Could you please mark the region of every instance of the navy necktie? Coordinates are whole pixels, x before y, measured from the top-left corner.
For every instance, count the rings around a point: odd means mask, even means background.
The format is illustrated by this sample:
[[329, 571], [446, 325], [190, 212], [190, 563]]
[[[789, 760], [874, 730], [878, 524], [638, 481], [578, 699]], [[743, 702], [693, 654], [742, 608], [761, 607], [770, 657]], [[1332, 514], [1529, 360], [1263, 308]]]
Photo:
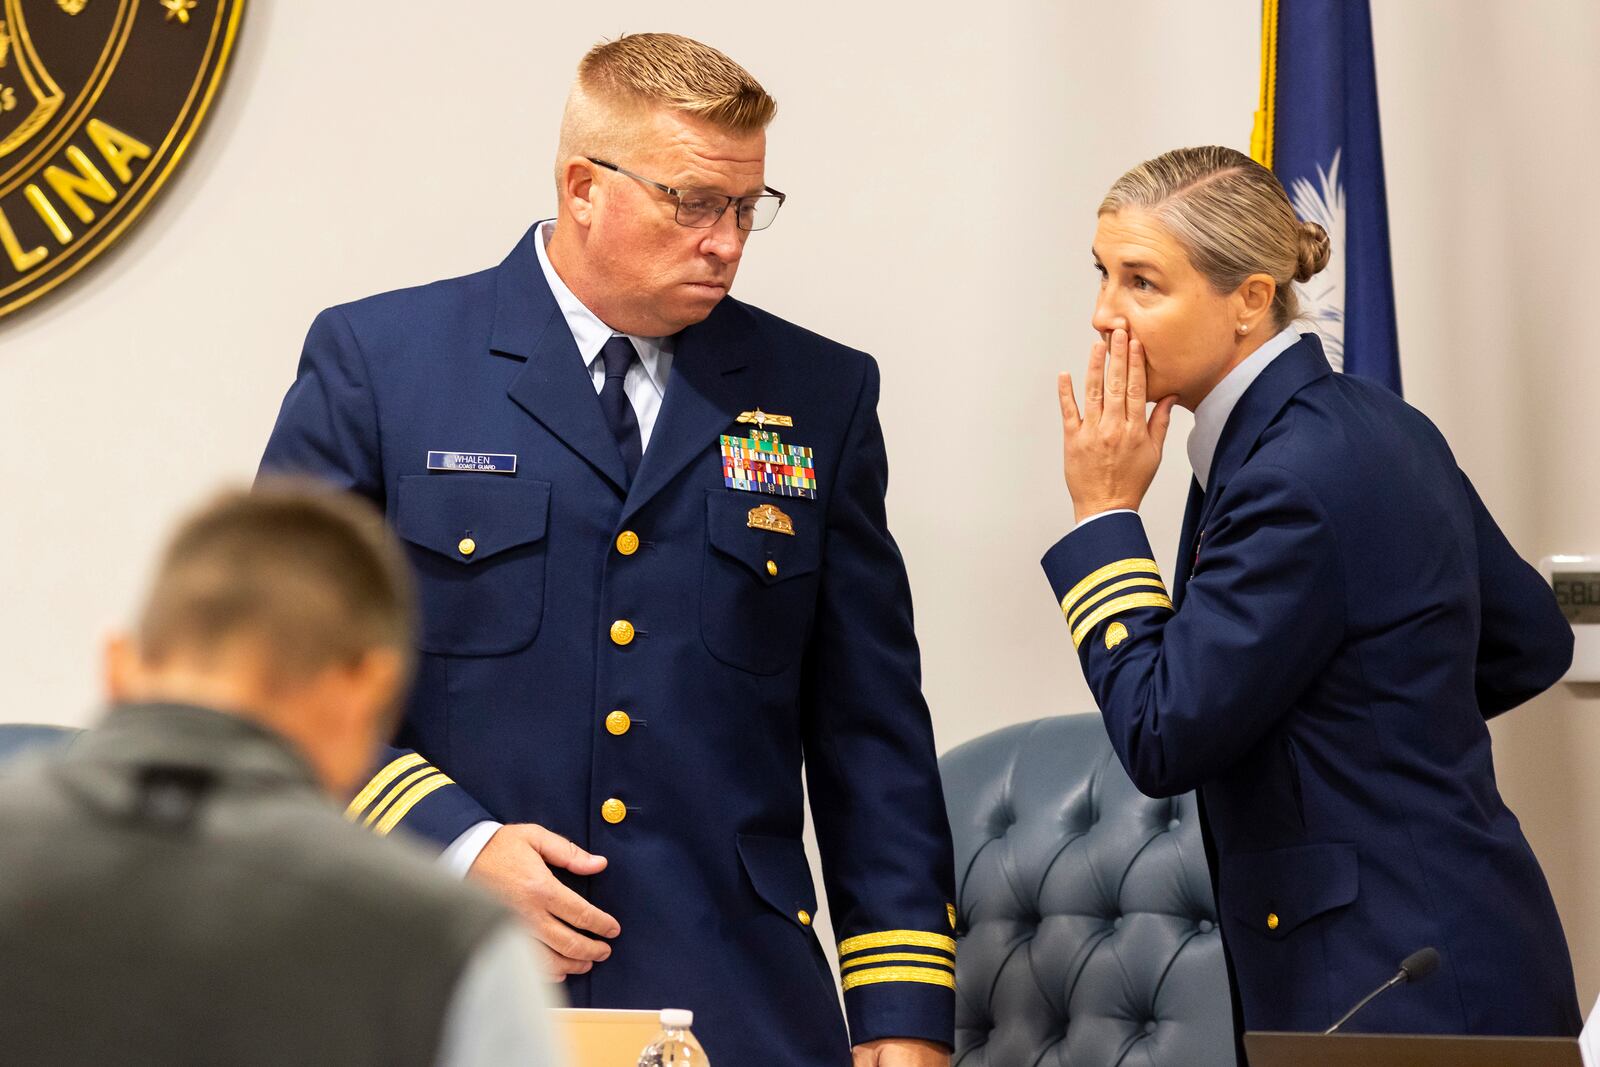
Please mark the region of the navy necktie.
[[631, 339], [617, 334], [607, 341], [601, 351], [605, 374], [604, 383], [599, 395], [602, 411], [621, 454], [630, 484], [636, 474], [642, 457], [642, 439], [635, 411], [625, 391], [624, 382], [629, 369], [639, 358]]

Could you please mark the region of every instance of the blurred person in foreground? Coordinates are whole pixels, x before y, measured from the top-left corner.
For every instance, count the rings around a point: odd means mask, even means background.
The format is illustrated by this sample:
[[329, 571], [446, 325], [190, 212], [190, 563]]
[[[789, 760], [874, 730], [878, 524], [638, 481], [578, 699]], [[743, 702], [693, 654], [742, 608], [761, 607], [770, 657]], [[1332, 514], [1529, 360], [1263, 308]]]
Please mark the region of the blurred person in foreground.
[[[1231, 148], [1170, 151], [1119, 178], [1101, 205], [1092, 253], [1100, 281], [1082, 406], [1065, 374], [1059, 384], [1066, 480], [1079, 522], [1043, 559], [1116, 752], [1138, 788], [1156, 798], [1196, 790], [1237, 1008], [1249, 1030], [1324, 1030], [1416, 949], [1431, 945], [1443, 958], [1437, 974], [1371, 1003], [1352, 1028], [1375, 1032], [1570, 1036], [1581, 1026], [1571, 964], [1556, 908], [1534, 853], [1496, 787], [1487, 721], [1557, 682], [1570, 663], [1573, 638], [1549, 587], [1509, 544], [1430, 420], [1379, 384], [1333, 372], [1316, 335], [1297, 331], [1295, 290], [1328, 262], [1329, 238], [1318, 224], [1299, 221], [1273, 173]], [[1159, 574], [1137, 510], [1156, 472], [1174, 403], [1196, 414], [1186, 449], [1194, 474], [1171, 597]]]
[[392, 725], [411, 670], [413, 597], [404, 559], [373, 508], [345, 495], [269, 480], [256, 493], [226, 492], [184, 522], [164, 552], [133, 635], [111, 639], [104, 661], [110, 713], [59, 757], [14, 769], [0, 782], [0, 1059], [27, 1064], [329, 1063], [383, 1065], [556, 1065], [547, 1031], [548, 994], [530, 942], [515, 919], [486, 895], [450, 879], [409, 843], [383, 840], [348, 822], [331, 798], [348, 797]]

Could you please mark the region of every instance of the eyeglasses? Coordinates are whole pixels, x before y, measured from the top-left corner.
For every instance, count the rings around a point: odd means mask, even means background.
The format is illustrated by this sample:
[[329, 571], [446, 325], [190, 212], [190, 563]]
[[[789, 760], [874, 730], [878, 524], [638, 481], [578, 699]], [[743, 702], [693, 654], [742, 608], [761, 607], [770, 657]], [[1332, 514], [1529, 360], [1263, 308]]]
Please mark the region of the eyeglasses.
[[786, 194], [766, 186], [764, 194], [735, 197], [709, 190], [675, 188], [651, 180], [604, 160], [588, 157], [591, 162], [659, 190], [673, 197], [677, 202], [675, 220], [678, 224], [693, 228], [709, 228], [717, 223], [730, 206], [736, 206], [735, 218], [738, 229], [758, 232], [770, 226], [786, 199]]

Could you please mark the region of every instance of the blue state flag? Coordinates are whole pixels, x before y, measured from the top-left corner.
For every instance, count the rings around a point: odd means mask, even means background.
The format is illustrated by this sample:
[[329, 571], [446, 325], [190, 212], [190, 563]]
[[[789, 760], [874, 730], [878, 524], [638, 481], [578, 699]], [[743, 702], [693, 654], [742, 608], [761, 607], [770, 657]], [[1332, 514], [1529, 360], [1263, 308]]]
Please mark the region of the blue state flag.
[[1314, 325], [1335, 368], [1381, 382], [1399, 394], [1401, 387], [1369, 0], [1264, 0], [1261, 104], [1252, 138], [1252, 157], [1277, 173], [1301, 219], [1320, 222], [1331, 238], [1329, 267], [1298, 288], [1303, 316]]

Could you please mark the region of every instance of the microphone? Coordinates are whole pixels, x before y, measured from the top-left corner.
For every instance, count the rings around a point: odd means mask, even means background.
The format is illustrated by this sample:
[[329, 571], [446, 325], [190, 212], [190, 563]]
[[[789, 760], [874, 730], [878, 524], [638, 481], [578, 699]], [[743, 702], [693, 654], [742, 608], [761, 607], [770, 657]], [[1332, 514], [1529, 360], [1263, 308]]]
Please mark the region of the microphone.
[[1411, 954], [1400, 965], [1395, 975], [1360, 1001], [1341, 1018], [1324, 1032], [1324, 1036], [1333, 1034], [1371, 1001], [1394, 986], [1405, 983], [1419, 981], [1432, 973], [1440, 965], [1440, 955], [1434, 947], [1424, 947]]

